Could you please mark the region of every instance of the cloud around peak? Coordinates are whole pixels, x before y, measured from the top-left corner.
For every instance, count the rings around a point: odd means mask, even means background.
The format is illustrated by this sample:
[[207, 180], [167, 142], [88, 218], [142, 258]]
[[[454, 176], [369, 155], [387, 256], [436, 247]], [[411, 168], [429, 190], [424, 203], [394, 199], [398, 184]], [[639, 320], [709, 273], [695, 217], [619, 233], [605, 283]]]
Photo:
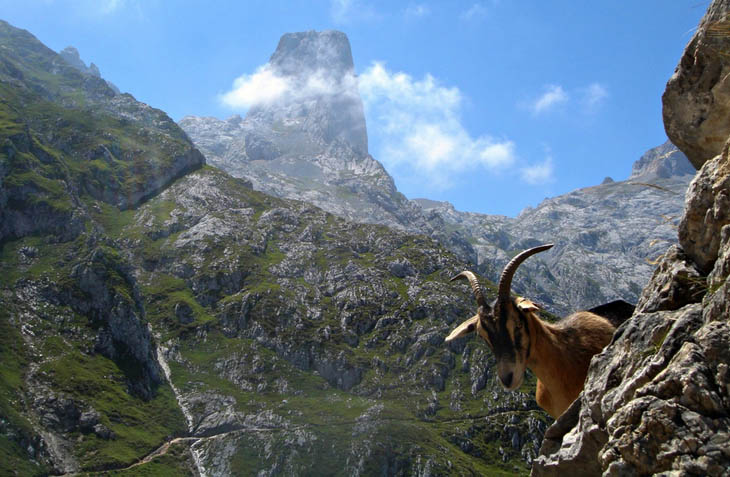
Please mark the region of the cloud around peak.
[[219, 96], [221, 103], [240, 113], [256, 106], [273, 106], [325, 95], [360, 95], [364, 104], [372, 145], [377, 144], [374, 154], [394, 176], [405, 176], [426, 184], [425, 189], [440, 190], [449, 189], [472, 174], [509, 175], [531, 184], [549, 181], [553, 176], [552, 160], [538, 164], [529, 164], [519, 159], [515, 142], [509, 139], [484, 132], [475, 135], [467, 130], [461, 117], [461, 109], [465, 99], [459, 88], [445, 85], [428, 73], [418, 80], [407, 73], [391, 71], [381, 62], [374, 62], [358, 76], [350, 74], [335, 78], [330, 72], [318, 69], [297, 77], [282, 75], [269, 64], [258, 67], [253, 73], [242, 75], [235, 79], [230, 90]]
[[421, 79], [415, 79], [406, 73], [389, 71], [383, 63], [375, 62], [359, 76], [359, 87], [365, 106], [370, 130], [380, 136], [382, 146], [377, 157], [389, 168], [420, 177], [436, 188], [447, 188], [452, 186], [458, 175], [474, 168], [496, 171], [512, 164], [516, 161], [515, 144], [509, 140], [495, 138], [487, 134], [474, 136], [467, 131], [461, 120], [460, 113], [463, 96], [458, 88], [441, 85], [433, 76], [427, 74]]
[[265, 106], [284, 101], [292, 102], [301, 100], [308, 97], [335, 95], [357, 95], [357, 80], [354, 74], [350, 73], [340, 77], [336, 77], [324, 69], [316, 69], [303, 76], [295, 77], [280, 74], [269, 63], [257, 68], [253, 74], [243, 74], [235, 79], [229, 91], [218, 96], [221, 103], [232, 109], [243, 112], [254, 106]]

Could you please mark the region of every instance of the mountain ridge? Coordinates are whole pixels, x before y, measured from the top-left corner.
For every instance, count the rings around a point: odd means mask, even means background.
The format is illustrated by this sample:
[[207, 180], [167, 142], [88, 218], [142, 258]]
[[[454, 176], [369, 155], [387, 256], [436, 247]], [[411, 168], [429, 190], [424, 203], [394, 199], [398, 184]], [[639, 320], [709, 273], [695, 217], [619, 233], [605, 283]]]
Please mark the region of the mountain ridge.
[[[671, 224], [676, 223], [684, 205], [682, 197], [694, 170], [684, 155], [668, 142], [645, 153], [634, 165], [632, 176], [625, 181], [612, 181], [548, 199], [533, 208], [526, 208], [515, 218], [457, 211], [452, 207], [408, 199], [399, 192], [387, 171], [374, 157], [361, 155], [343, 139], [329, 140], [321, 134], [322, 128], [311, 125], [332, 114], [331, 96], [341, 94], [354, 104], [362, 105], [352, 79], [353, 63], [349, 43], [342, 32], [309, 32], [284, 34], [271, 58], [291, 63], [280, 76], [294, 75], [302, 90], [313, 76], [330, 78], [324, 83], [349, 85], [345, 94], [340, 89], [314, 90], [316, 99], [304, 93], [252, 108], [245, 119], [235, 115], [226, 120], [188, 116], [179, 123], [212, 164], [251, 182], [254, 188], [276, 196], [307, 201], [332, 213], [361, 223], [376, 223], [436, 238], [480, 274], [494, 282], [514, 251], [541, 242], [557, 242], [556, 248], [526, 263], [526, 272], [516, 277], [516, 291], [544, 302], [550, 311], [563, 315], [579, 309], [587, 309], [618, 298], [636, 303], [653, 267], [647, 262], [655, 259], [667, 244], [675, 242]], [[610, 246], [588, 239], [618, 229], [631, 238], [627, 245], [615, 237]], [[546, 271], [557, 266], [561, 256], [573, 257], [573, 270], [564, 269], [557, 277]], [[296, 125], [272, 135], [270, 125], [273, 116], [283, 123]], [[365, 118], [358, 108], [357, 129], [366, 132]], [[287, 157], [285, 151], [295, 143], [298, 153], [296, 158]], [[604, 215], [611, 224], [597, 224], [591, 217]], [[327, 52], [321, 62], [313, 45]], [[310, 125], [303, 140], [299, 123]], [[594, 263], [606, 263], [606, 269], [594, 271]], [[303, 107], [307, 101], [316, 103], [314, 110]], [[571, 229], [570, 233], [561, 238], [562, 228]], [[322, 71], [329, 64], [334, 64], [333, 71]], [[319, 144], [320, 149], [311, 149], [311, 143]], [[328, 45], [329, 37], [337, 39]]]
[[250, 183], [208, 165], [184, 133], [163, 112], [112, 91], [100, 78], [79, 71], [27, 33], [0, 23], [0, 213], [3, 228], [0, 251], [0, 470], [31, 476], [82, 472], [179, 475], [302, 474], [449, 473], [526, 472], [548, 421], [532, 399], [533, 377], [516, 393], [503, 392], [491, 374], [493, 359], [479, 342], [442, 343], [450, 325], [470, 312], [474, 301], [467, 287], [455, 287], [448, 280], [464, 263], [432, 239], [381, 226], [354, 224], [301, 201], [278, 199], [253, 190]]

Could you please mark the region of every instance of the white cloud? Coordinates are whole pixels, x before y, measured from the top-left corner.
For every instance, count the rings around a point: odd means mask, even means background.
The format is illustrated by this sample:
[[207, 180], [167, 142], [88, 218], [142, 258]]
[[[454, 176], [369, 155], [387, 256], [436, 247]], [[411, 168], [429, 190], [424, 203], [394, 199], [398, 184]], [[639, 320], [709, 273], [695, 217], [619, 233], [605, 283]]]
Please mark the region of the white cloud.
[[220, 95], [220, 101], [230, 108], [243, 112], [251, 107], [259, 105], [268, 105], [275, 102], [295, 101], [314, 96], [331, 95], [356, 94], [356, 79], [354, 75], [347, 75], [343, 78], [334, 78], [327, 70], [316, 70], [300, 77], [280, 76], [267, 64], [256, 69], [255, 73], [242, 75], [235, 80], [230, 91]]
[[348, 24], [358, 20], [370, 20], [376, 18], [376, 13], [374, 9], [371, 5], [360, 0], [330, 0], [330, 13], [334, 22], [338, 24]]
[[376, 151], [377, 157], [390, 169], [397, 168], [404, 172], [426, 179], [429, 185], [441, 188], [450, 186], [458, 174], [479, 169], [492, 171], [499, 170], [515, 162], [516, 158], [514, 143], [508, 140], [500, 140], [487, 135], [474, 137], [465, 128], [461, 121], [460, 114], [462, 95], [458, 88], [442, 86], [434, 77], [428, 74], [418, 81], [405, 73], [388, 71], [382, 63], [375, 63], [359, 76], [359, 89], [364, 101], [369, 120], [368, 125], [371, 132], [379, 135], [383, 145], [381, 151]]
[[584, 88], [582, 102], [588, 112], [593, 112], [603, 103], [608, 96], [608, 92], [605, 86], [599, 83], [591, 83], [588, 87]]
[[405, 10], [405, 16], [411, 18], [418, 18], [423, 17], [429, 15], [431, 11], [429, 6], [425, 4], [410, 4]]
[[[518, 161], [514, 141], [485, 134], [474, 136], [467, 131], [460, 117], [463, 96], [459, 88], [445, 86], [428, 73], [418, 80], [405, 73], [389, 71], [383, 64], [375, 62], [357, 78], [353, 75], [335, 79], [327, 71], [319, 70], [297, 76], [280, 76], [267, 64], [256, 69], [254, 73], [242, 75], [234, 81], [231, 89], [218, 98], [224, 105], [241, 112], [258, 105], [285, 104], [290, 101], [298, 101], [314, 96], [352, 94], [361, 94], [366, 111], [371, 139], [378, 138], [379, 150], [373, 153], [393, 173], [404, 174], [421, 181], [433, 190], [450, 187], [462, 174], [494, 173], [506, 171]], [[532, 172], [523, 173], [519, 176], [530, 182], [541, 176], [539, 168]]]
[[488, 11], [487, 7], [482, 3], [477, 2], [473, 4], [466, 10], [461, 13], [460, 18], [463, 20], [474, 20], [485, 17], [487, 15]]
[[545, 93], [532, 103], [531, 108], [534, 114], [537, 115], [545, 112], [553, 108], [562, 103], [567, 102], [569, 98], [568, 95], [560, 85], [549, 85], [544, 89], [546, 89]]
[[97, 5], [98, 5], [100, 13], [105, 14], [110, 14], [115, 12], [119, 8], [124, 6], [124, 0], [99, 0]]
[[607, 88], [602, 83], [594, 82], [585, 87], [577, 88], [567, 91], [561, 85], [545, 85], [543, 94], [536, 99], [524, 105], [536, 116], [553, 110], [562, 105], [570, 105], [575, 112], [586, 114], [595, 114], [609, 95]]
[[536, 185], [554, 181], [554, 169], [552, 157], [548, 156], [545, 160], [539, 163], [525, 166], [520, 171], [521, 177], [526, 183]]
[[224, 104], [232, 108], [240, 108], [247, 109], [254, 105], [267, 104], [282, 98], [290, 88], [289, 83], [284, 78], [278, 77], [267, 65], [258, 68], [253, 75], [243, 74], [234, 81], [232, 90], [222, 95], [221, 99]]

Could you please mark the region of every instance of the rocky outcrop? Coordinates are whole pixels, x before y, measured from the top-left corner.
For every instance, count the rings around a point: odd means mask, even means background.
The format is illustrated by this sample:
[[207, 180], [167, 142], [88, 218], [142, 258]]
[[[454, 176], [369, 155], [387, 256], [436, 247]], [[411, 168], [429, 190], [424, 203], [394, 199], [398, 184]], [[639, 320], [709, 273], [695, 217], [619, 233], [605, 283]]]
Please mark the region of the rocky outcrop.
[[[713, 28], [721, 28], [724, 12], [730, 11], [730, 2], [719, 0], [712, 3], [697, 33], [688, 46], [664, 96], [664, 114], [667, 130], [700, 169], [687, 192], [686, 209], [679, 228], [679, 244], [668, 250], [643, 294], [635, 315], [617, 331], [612, 343], [592, 361], [584, 391], [569, 410], [549, 429], [532, 471], [533, 475], [651, 475], [730, 475], [730, 321], [730, 289], [727, 284], [730, 267], [730, 219], [727, 214], [727, 199], [730, 192], [730, 159], [726, 148], [713, 159], [715, 135], [722, 134], [723, 143], [730, 132], [711, 122], [726, 115], [728, 99], [721, 96], [723, 84], [719, 76], [724, 67], [711, 37]], [[686, 123], [688, 111], [695, 115], [694, 122]], [[708, 120], [708, 130], [700, 125]]]
[[287, 80], [294, 96], [284, 103], [280, 102], [264, 107], [255, 107], [247, 114], [247, 119], [272, 123], [278, 120], [289, 122], [300, 118], [304, 123], [298, 127], [325, 143], [340, 141], [350, 145], [357, 154], [368, 154], [368, 141], [363, 106], [358, 90], [350, 44], [346, 35], [338, 31], [328, 30], [320, 32], [312, 31], [283, 34], [269, 62], [272, 71], [278, 76]]
[[70, 292], [65, 300], [73, 309], [85, 314], [100, 328], [94, 350], [118, 362], [125, 362], [133, 372], [128, 377], [128, 387], [135, 393], [148, 400], [152, 398], [162, 381], [162, 371], [157, 361], [155, 347], [150, 331], [145, 322], [145, 313], [140, 294], [130, 266], [124, 263], [116, 253], [100, 247], [91, 252], [87, 260], [75, 266], [70, 275], [75, 280], [81, 294]]
[[722, 230], [730, 221], [730, 167], [727, 162], [728, 151], [726, 147], [722, 154], [704, 164], [691, 184], [687, 196], [687, 211], [679, 225], [679, 239], [685, 251], [697, 265], [703, 274], [707, 274], [712, 268], [720, 252], [719, 246], [722, 238]]
[[662, 98], [664, 123], [668, 138], [685, 153], [697, 170], [706, 160], [720, 154], [730, 132], [730, 59], [726, 53], [730, 48], [730, 6], [722, 2], [715, 1], [710, 5], [695, 34], [687, 46], [672, 77], [669, 81]]
[[[59, 52], [60, 57], [64, 59], [69, 64], [78, 70], [82, 72], [101, 79], [101, 74], [99, 68], [93, 62], [87, 66], [80, 57], [79, 51], [74, 46], [68, 46]], [[106, 81], [107, 84], [115, 93], [120, 94], [119, 90], [115, 85], [108, 81]]]
[[662, 145], [654, 148], [648, 151], [638, 160], [632, 165], [632, 172], [629, 180], [637, 181], [641, 180], [646, 181], [650, 181], [660, 179], [668, 179], [673, 177], [690, 176], [694, 176], [696, 171], [694, 167], [683, 153], [673, 144], [669, 140]]
[[689, 303], [697, 303], [707, 290], [706, 280], [698, 270], [694, 263], [679, 246], [675, 245], [670, 247], [667, 251], [659, 260], [654, 273], [648, 284], [644, 289], [636, 307], [637, 312], [652, 312], [664, 310], [676, 310]]
[[337, 31], [310, 31], [284, 34], [265, 68], [286, 85], [285, 91], [276, 99], [266, 103], [252, 105], [244, 120], [237, 114], [225, 120], [187, 116], [180, 121], [180, 125], [206, 156], [208, 162], [236, 176], [249, 180], [255, 189], [280, 197], [304, 200], [332, 213], [358, 222], [377, 223], [412, 232], [422, 232], [429, 229], [419, 209], [396, 190], [393, 180], [380, 163], [369, 155], [366, 124], [349, 42], [345, 34]]
[[669, 246], [677, 241], [677, 224], [684, 209], [684, 195], [694, 170], [685, 156], [669, 142], [645, 153], [634, 165], [632, 175], [625, 181], [612, 181], [545, 200], [534, 208], [527, 208], [515, 218], [493, 216], [456, 211], [450, 204], [419, 200], [435, 229], [438, 221], [462, 234], [476, 253], [479, 272], [493, 280], [497, 280], [502, 269], [515, 251], [544, 243], [556, 243], [552, 249], [524, 264], [525, 270], [515, 275], [515, 291], [540, 302], [556, 313], [563, 315], [579, 309], [588, 309], [620, 298], [634, 303], [638, 299], [654, 268], [652, 264]]
[[[682, 213], [684, 193], [695, 169], [670, 142], [646, 152], [636, 163], [629, 180], [608, 182], [547, 200], [513, 218], [456, 211], [450, 204], [420, 199], [409, 201], [399, 193], [383, 166], [366, 153], [367, 137], [362, 106], [354, 80], [351, 51], [345, 35], [338, 32], [305, 32], [284, 35], [267, 67], [296, 86], [293, 90], [310, 93], [288, 94], [273, 103], [252, 107], [245, 119], [235, 115], [228, 119], [187, 117], [179, 122], [212, 164], [251, 182], [255, 189], [281, 197], [303, 200], [349, 220], [386, 225], [436, 239], [481, 274], [494, 281], [516, 250], [540, 243], [556, 242], [554, 249], [526, 264], [526, 269], [516, 277], [515, 290], [543, 303], [551, 311], [561, 315], [621, 298], [635, 303], [654, 268], [650, 263], [676, 240], [676, 222]], [[326, 92], [306, 86], [311, 82], [332, 85]]]

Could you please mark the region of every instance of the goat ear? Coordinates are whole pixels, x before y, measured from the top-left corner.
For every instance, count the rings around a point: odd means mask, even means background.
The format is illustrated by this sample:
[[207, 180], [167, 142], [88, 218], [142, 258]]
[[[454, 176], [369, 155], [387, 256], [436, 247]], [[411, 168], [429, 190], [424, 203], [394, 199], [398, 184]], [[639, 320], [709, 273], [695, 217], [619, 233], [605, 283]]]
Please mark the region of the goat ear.
[[479, 318], [478, 314], [463, 322], [446, 337], [444, 341], [448, 342], [476, 331]]
[[528, 299], [521, 297], [517, 297], [516, 302], [518, 308], [523, 311], [528, 312], [534, 312], [540, 310], [541, 308], [539, 305], [533, 302]]

